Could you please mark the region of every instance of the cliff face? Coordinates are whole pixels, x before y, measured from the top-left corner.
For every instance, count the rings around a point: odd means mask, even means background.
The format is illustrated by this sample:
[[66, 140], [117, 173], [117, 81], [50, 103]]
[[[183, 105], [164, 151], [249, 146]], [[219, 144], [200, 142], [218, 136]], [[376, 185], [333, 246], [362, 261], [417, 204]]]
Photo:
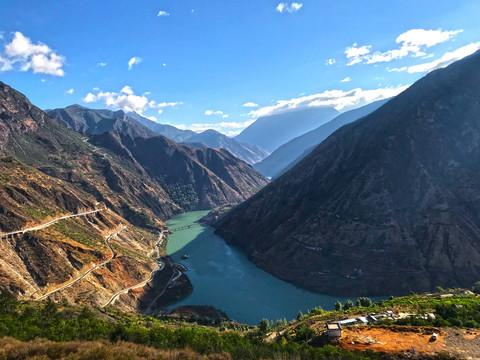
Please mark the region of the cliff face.
[[480, 278], [480, 99], [480, 52], [442, 69], [432, 72], [369, 116], [338, 130], [295, 167], [224, 217], [218, 225], [218, 233], [230, 242], [243, 248], [257, 265], [279, 277], [319, 292], [356, 295], [399, 294], [412, 290], [425, 292], [435, 286], [470, 286]]

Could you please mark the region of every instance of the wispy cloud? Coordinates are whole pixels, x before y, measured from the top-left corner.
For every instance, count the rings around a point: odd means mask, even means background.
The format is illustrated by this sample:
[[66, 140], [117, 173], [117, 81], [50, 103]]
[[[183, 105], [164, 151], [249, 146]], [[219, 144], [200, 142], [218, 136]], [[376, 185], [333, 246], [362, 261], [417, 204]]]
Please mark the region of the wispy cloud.
[[459, 33], [463, 31], [462, 29], [450, 31], [417, 29], [411, 29], [399, 35], [396, 39], [396, 43], [400, 45], [399, 48], [390, 50], [383, 52], [379, 51], [371, 52], [371, 45], [366, 45], [358, 46], [356, 42], [352, 46], [345, 48], [345, 55], [349, 61], [347, 65], [352, 65], [360, 63], [373, 64], [383, 62], [389, 62], [396, 59], [400, 59], [408, 56], [413, 57], [419, 57], [426, 56], [426, 49], [449, 40]]
[[159, 11], [157, 16], [162, 17], [171, 15], [169, 13], [163, 10], [161, 10]]
[[288, 3], [282, 2], [277, 5], [276, 10], [277, 11], [281, 13], [286, 12], [290, 13], [294, 13], [300, 10], [303, 6], [303, 4], [301, 3], [293, 2], [289, 5]]
[[339, 82], [347, 82], [351, 81], [351, 78], [349, 77], [345, 77], [344, 79]]
[[142, 58], [138, 57], [132, 57], [128, 62], [128, 70], [131, 70], [135, 64], [136, 65], [137, 65], [142, 62]]
[[257, 118], [263, 116], [278, 114], [294, 110], [316, 107], [333, 107], [337, 110], [345, 111], [379, 100], [395, 96], [406, 89], [409, 85], [404, 86], [388, 87], [369, 90], [358, 88], [349, 91], [337, 90], [328, 90], [321, 93], [295, 98], [288, 100], [278, 100], [276, 104], [251, 111], [248, 115]]
[[96, 64], [98, 65], [96, 66], [104, 67], [108, 64], [105, 62], [100, 62]]
[[26, 71], [31, 70], [35, 73], [47, 74], [55, 76], [64, 76], [64, 72], [63, 68], [65, 61], [65, 57], [59, 55], [47, 45], [40, 42], [35, 44], [27, 37], [18, 31], [14, 33], [13, 40], [4, 47], [4, 55], [0, 54], [0, 71], [8, 71], [13, 70]]
[[68, 90], [64, 93], [66, 94], [71, 95], [74, 93], [74, 89], [72, 88]]

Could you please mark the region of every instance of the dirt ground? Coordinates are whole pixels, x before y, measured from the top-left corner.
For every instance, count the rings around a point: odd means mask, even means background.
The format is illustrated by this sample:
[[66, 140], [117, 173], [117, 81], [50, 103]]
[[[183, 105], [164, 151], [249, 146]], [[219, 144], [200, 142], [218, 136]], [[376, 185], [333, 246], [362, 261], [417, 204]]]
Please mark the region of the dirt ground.
[[[399, 327], [358, 326], [354, 326], [343, 329], [342, 338], [338, 340], [339, 346], [348, 350], [359, 350], [363, 351], [369, 349], [379, 352], [394, 353], [409, 351], [414, 351], [417, 353], [430, 354], [447, 353], [460, 356], [462, 359], [475, 360], [480, 359], [480, 330], [470, 330], [451, 328], [439, 329], [433, 328]], [[439, 334], [437, 340], [432, 339], [432, 332]]]

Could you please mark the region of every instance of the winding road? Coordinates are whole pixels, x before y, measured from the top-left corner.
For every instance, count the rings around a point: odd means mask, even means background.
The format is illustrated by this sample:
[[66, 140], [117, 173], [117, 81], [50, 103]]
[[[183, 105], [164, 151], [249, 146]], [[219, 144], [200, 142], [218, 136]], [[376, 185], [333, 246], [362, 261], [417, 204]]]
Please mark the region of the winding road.
[[[157, 266], [150, 274], [148, 279], [130, 287], [122, 290], [116, 293], [110, 298], [108, 302], [103, 305], [102, 308], [106, 307], [114, 303], [119, 296], [123, 294], [127, 293], [131, 290], [143, 287], [144, 286], [153, 279], [155, 272], [163, 270], [165, 264], [159, 261]], [[159, 248], [163, 242], [165, 234], [166, 233], [162, 232], [159, 239], [156, 244], [152, 252], [149, 257], [152, 258], [156, 251], [159, 256]]]
[[102, 211], [105, 211], [109, 209], [105, 208], [103, 209], [98, 209], [90, 211], [83, 212], [75, 214], [59, 217], [44, 224], [33, 227], [27, 228], [21, 230], [5, 233], [0, 233], [0, 239], [5, 237], [12, 236], [18, 234], [23, 234], [27, 232], [37, 231], [43, 229], [52, 225], [56, 223], [61, 220], [71, 218], [82, 216], [84, 216]]
[[173, 268], [174, 272], [161, 293], [155, 297], [148, 307], [145, 312], [146, 315], [149, 315], [151, 312], [151, 308], [156, 302], [164, 293], [171, 283], [172, 283], [178, 279], [182, 274], [182, 272], [177, 269]]
[[112, 237], [116, 236], [127, 227], [124, 224], [121, 228], [114, 233], [106, 237], [105, 242], [112, 253], [111, 257], [107, 260], [95, 266], [79, 277], [70, 282], [36, 299], [37, 300], [43, 300], [53, 294], [57, 292], [65, 289], [73, 285], [84, 278], [92, 272], [101, 267], [106, 265], [116, 257], [116, 253], [110, 244], [109, 241]]

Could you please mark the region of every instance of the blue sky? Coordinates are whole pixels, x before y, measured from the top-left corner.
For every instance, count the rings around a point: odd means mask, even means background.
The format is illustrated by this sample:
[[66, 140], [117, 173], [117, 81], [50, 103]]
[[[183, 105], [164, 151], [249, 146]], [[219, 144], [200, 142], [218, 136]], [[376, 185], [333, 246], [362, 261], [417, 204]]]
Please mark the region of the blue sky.
[[398, 92], [436, 67], [441, 67], [480, 48], [480, 2], [431, 0], [365, 1], [298, 0], [294, 2], [262, 0], [228, 1], [223, 0], [91, 1], [0, 1], [0, 80], [25, 93], [34, 104], [44, 109], [62, 107], [75, 103], [94, 108], [115, 108], [132, 109], [158, 121], [196, 130], [212, 127], [231, 135], [237, 133], [257, 117], [303, 107], [331, 105], [342, 111]]

